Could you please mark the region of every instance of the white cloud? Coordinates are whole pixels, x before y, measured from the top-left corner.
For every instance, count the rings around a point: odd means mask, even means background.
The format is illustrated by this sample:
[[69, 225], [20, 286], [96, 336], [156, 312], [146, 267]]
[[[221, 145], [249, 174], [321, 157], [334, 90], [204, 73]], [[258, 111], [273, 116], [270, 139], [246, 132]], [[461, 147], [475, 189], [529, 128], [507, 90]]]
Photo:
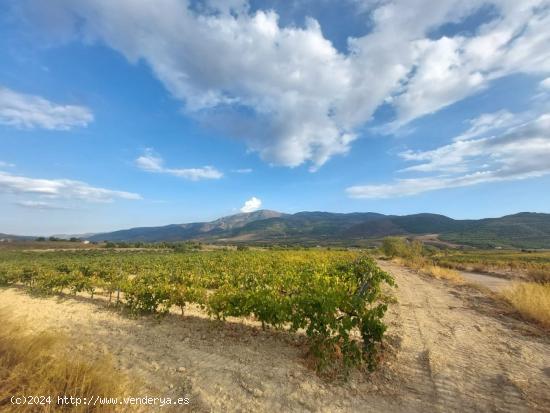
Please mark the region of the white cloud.
[[262, 202], [261, 200], [255, 197], [252, 197], [244, 203], [240, 210], [242, 213], [246, 213], [253, 212], [261, 208]]
[[548, 77], [546, 78], [540, 82], [540, 86], [544, 89], [550, 90], [550, 77]]
[[51, 130], [69, 130], [75, 127], [85, 127], [94, 120], [92, 112], [86, 107], [74, 105], [62, 105], [56, 104], [38, 96], [19, 93], [7, 88], [0, 86], [0, 124], [11, 126], [18, 128], [27, 129], [41, 128]]
[[[544, 74], [550, 72], [550, 15], [547, 10], [549, 4], [547, 0], [529, 0], [518, 2], [503, 0], [485, 2], [476, 1], [463, 3], [466, 9], [490, 4], [494, 5], [500, 17], [477, 28], [471, 36], [461, 35], [436, 39], [419, 39], [411, 42], [415, 56], [414, 71], [404, 85], [401, 94], [396, 95], [393, 102], [398, 114], [397, 127], [421, 116], [432, 113], [486, 88], [491, 80], [514, 73]], [[438, 7], [452, 7], [453, 2], [449, 1]], [[426, 11], [430, 6], [425, 5], [417, 10]]]
[[527, 114], [512, 113], [506, 110], [502, 110], [495, 112], [482, 114], [476, 118], [469, 120], [470, 128], [462, 134], [454, 139], [456, 141], [461, 140], [465, 140], [480, 136], [485, 134], [515, 125], [520, 124], [524, 122]]
[[188, 168], [184, 169], [178, 168], [165, 168], [163, 159], [160, 156], [156, 155], [152, 149], [147, 149], [144, 154], [136, 159], [136, 165], [141, 169], [150, 172], [167, 174], [194, 181], [209, 179], [219, 179], [223, 177], [223, 173], [211, 166], [206, 166], [199, 168]]
[[160, 157], [154, 154], [153, 150], [147, 149], [144, 154], [136, 159], [136, 164], [140, 169], [151, 172], [163, 172], [163, 159]]
[[[187, 1], [165, 0], [61, 0], [54, 3], [29, 0], [35, 17], [46, 21], [50, 15], [63, 16], [55, 21], [75, 30], [87, 42], [101, 42], [120, 52], [131, 62], [144, 61], [174, 97], [184, 102], [186, 111], [210, 124], [217, 122], [225, 133], [242, 139], [267, 162], [293, 167], [309, 162], [313, 171], [333, 156], [348, 152], [359, 128], [369, 121], [377, 108], [388, 101], [398, 113], [393, 129], [422, 116], [429, 114], [486, 88], [493, 79], [520, 72], [541, 76], [550, 73], [550, 15], [547, 0], [451, 0], [436, 2], [432, 0], [356, 0], [373, 30], [363, 36], [349, 39], [349, 51], [339, 52], [325, 36], [318, 22], [308, 18], [304, 27], [282, 27], [274, 10], [251, 12], [245, 0], [233, 0], [229, 3], [213, 0], [207, 1], [207, 11], [202, 14], [190, 9]], [[452, 33], [445, 37], [429, 36], [445, 23], [458, 23], [482, 7], [494, 6], [494, 18], [468, 33]], [[47, 8], [49, 13], [39, 13], [40, 8]], [[67, 32], [55, 24], [56, 31]]]
[[137, 200], [142, 198], [139, 194], [129, 192], [112, 190], [92, 186], [83, 182], [66, 179], [39, 179], [13, 175], [5, 172], [0, 172], [0, 192], [20, 194], [35, 194], [50, 198], [58, 198], [71, 199], [94, 202], [110, 202], [117, 199]]
[[500, 135], [456, 140], [452, 143], [430, 151], [418, 152], [406, 152], [403, 156], [406, 160], [424, 162], [408, 170], [430, 172], [439, 171], [445, 174], [427, 177], [400, 179], [390, 184], [353, 186], [346, 190], [350, 197], [355, 198], [378, 199], [413, 195], [440, 189], [475, 185], [484, 183], [524, 179], [543, 176], [550, 174], [550, 112], [518, 125], [511, 126]]
[[164, 169], [165, 173], [180, 177], [194, 181], [202, 180], [207, 179], [219, 179], [223, 177], [223, 173], [219, 171], [215, 168], [210, 166], [205, 166], [201, 168], [172, 169]]
[[482, 146], [476, 143], [481, 142], [471, 139], [481, 136], [490, 134], [494, 135], [498, 132], [514, 126], [522, 124], [532, 118], [532, 114], [528, 112], [524, 113], [512, 113], [506, 110], [502, 110], [497, 112], [483, 114], [474, 119], [469, 120], [470, 128], [463, 133], [452, 140], [456, 143], [451, 145], [447, 145], [431, 151], [417, 151], [407, 150], [398, 155], [406, 161], [430, 161], [403, 169], [401, 172], [413, 171], [428, 172], [433, 171], [456, 172], [464, 172], [468, 170], [468, 163], [464, 158], [471, 158], [485, 154]]
[[8, 168], [16, 166], [12, 163], [4, 162], [5, 161], [0, 161], [0, 168]]
[[253, 169], [249, 168], [242, 168], [240, 169], [236, 169], [232, 170], [232, 172], [242, 174], [248, 174], [253, 172]]

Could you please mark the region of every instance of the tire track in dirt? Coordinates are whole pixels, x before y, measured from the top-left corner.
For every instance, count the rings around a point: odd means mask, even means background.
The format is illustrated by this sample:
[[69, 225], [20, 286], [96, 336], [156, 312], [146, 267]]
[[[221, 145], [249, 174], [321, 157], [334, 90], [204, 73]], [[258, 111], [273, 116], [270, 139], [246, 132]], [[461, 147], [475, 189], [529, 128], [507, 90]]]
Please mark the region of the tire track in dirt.
[[[397, 357], [397, 368], [402, 367], [399, 373], [411, 392], [417, 395], [427, 407], [424, 411], [443, 412], [515, 412], [550, 411], [550, 386], [544, 371], [550, 364], [550, 344], [548, 338], [541, 335], [537, 337], [525, 335], [521, 328], [513, 329], [514, 320], [503, 323], [501, 319], [480, 313], [470, 307], [475, 290], [424, 277], [391, 263], [381, 262], [381, 266], [395, 276], [399, 287], [396, 293], [399, 302], [396, 313], [389, 315], [396, 318], [397, 330], [403, 341]], [[470, 302], [465, 301], [462, 295], [470, 295]]]

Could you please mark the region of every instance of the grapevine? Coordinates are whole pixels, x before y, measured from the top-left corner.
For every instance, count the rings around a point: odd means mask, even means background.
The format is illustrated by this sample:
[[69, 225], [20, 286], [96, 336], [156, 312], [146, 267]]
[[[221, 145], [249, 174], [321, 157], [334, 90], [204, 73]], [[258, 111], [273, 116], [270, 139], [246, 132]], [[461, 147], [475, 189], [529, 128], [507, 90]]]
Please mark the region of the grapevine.
[[254, 317], [265, 328], [286, 329], [305, 332], [309, 343], [309, 354], [313, 356], [320, 372], [330, 369], [337, 363], [345, 372], [364, 363], [370, 370], [376, 367], [377, 352], [386, 328], [383, 317], [387, 309], [383, 291], [384, 286], [394, 286], [393, 278], [378, 267], [371, 257], [349, 251], [319, 250], [285, 251], [255, 250], [193, 252], [163, 251], [126, 252], [104, 251], [35, 253], [7, 251], [1, 253], [0, 270], [0, 285], [18, 284], [25, 285], [33, 292], [42, 294], [79, 293], [93, 295], [102, 294], [136, 314], [152, 313], [162, 315], [176, 307], [184, 316], [186, 307], [191, 304], [201, 306], [212, 317], [222, 320], [228, 317]]

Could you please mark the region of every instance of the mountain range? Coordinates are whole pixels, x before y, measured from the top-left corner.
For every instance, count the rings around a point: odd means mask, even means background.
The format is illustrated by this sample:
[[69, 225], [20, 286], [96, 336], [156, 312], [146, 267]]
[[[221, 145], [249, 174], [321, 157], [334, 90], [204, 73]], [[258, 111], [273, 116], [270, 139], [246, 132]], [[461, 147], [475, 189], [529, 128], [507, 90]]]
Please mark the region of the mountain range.
[[294, 214], [288, 214], [267, 210], [261, 210], [249, 213], [242, 213], [221, 218], [214, 221], [169, 225], [157, 227], [142, 227], [97, 234], [86, 238], [91, 241], [137, 242], [182, 241], [190, 240], [225, 243], [270, 244], [337, 245], [371, 245], [387, 236], [396, 235], [412, 237], [429, 236], [424, 238], [436, 243], [448, 243], [478, 247], [550, 248], [550, 214], [525, 212], [501, 217], [472, 220], [456, 220], [442, 215], [426, 213], [400, 216], [368, 212], [360, 213], [301, 212]]

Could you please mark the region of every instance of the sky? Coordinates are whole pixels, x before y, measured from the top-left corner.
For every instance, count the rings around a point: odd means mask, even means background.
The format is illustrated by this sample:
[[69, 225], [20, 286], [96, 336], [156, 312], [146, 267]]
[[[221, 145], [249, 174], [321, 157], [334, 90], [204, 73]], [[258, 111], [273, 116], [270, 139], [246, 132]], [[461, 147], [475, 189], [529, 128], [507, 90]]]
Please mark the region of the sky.
[[99, 232], [131, 227], [213, 220], [221, 216], [264, 208], [291, 213], [302, 211], [360, 212], [373, 211], [387, 214], [438, 213], [459, 219], [503, 216], [521, 211], [550, 212], [550, 0], [283, 0], [7, 0], [0, 2], [0, 233], [39, 235]]

